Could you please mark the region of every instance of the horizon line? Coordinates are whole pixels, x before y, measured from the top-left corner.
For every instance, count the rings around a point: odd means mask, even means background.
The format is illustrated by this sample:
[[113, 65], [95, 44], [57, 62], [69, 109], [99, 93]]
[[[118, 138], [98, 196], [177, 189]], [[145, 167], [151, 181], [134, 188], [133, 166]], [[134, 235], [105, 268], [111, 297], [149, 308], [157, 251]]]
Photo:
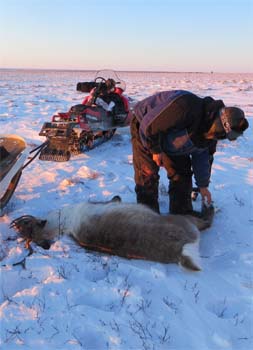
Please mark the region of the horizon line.
[[206, 73], [213, 74], [217, 73], [220, 74], [253, 74], [253, 72], [233, 72], [213, 71], [214, 70], [206, 71], [179, 71], [157, 70], [130, 70], [126, 69], [119, 70], [106, 68], [100, 69], [89, 69], [67, 68], [24, 68], [18, 67], [20, 68], [12, 67], [0, 67], [0, 70], [19, 70], [46, 71], [52, 71], [73, 72], [98, 72], [104, 70], [111, 70], [116, 72], [137, 73], [175, 73], [180, 74], [187, 73], [208, 74]]

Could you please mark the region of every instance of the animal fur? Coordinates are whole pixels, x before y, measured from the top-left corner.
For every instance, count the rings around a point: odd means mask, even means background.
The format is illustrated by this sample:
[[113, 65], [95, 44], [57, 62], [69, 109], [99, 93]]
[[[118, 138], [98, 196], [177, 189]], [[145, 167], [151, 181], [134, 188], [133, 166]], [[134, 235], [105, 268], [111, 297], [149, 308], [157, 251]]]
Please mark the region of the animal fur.
[[123, 257], [130, 258], [144, 259], [166, 263], [178, 263], [187, 268], [193, 270], [200, 270], [198, 259], [199, 230], [210, 225], [210, 220], [202, 220], [194, 217], [178, 215], [161, 216], [145, 206], [140, 204], [130, 204], [119, 202], [119, 198], [115, 198], [108, 203], [81, 203], [74, 206], [64, 207], [60, 210], [49, 213], [46, 220], [33, 217], [34, 216], [25, 216], [18, 218], [11, 223], [11, 227], [15, 228], [21, 236], [46, 248], [50, 247], [49, 241], [54, 239], [63, 234], [70, 235], [81, 245], [88, 249], [104, 252]]

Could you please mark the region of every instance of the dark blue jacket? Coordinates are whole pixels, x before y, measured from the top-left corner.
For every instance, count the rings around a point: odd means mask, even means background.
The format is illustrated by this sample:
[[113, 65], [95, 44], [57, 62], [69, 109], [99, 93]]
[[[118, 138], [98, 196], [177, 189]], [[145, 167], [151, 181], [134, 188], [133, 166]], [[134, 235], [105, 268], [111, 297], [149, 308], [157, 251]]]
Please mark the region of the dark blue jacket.
[[215, 151], [216, 141], [205, 139], [204, 135], [210, 128], [220, 108], [224, 107], [224, 103], [220, 100], [216, 101], [210, 97], [201, 98], [188, 91], [182, 90], [173, 90], [158, 93], [145, 99], [137, 104], [134, 109], [134, 113], [140, 124], [139, 133], [143, 145], [153, 153], [158, 153], [165, 152], [168, 156], [191, 155], [192, 167], [196, 182], [199, 187], [207, 187], [209, 182], [210, 171], [209, 157], [213, 147]]

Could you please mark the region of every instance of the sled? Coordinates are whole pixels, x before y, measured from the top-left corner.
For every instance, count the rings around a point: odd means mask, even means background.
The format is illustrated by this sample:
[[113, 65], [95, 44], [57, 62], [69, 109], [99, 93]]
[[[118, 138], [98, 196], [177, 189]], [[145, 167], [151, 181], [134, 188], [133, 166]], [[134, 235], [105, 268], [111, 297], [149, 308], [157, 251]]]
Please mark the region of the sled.
[[21, 137], [17, 135], [0, 135], [0, 211], [6, 206], [14, 192], [16, 188], [22, 173], [24, 163], [28, 156], [28, 152], [27, 147], [25, 140]]

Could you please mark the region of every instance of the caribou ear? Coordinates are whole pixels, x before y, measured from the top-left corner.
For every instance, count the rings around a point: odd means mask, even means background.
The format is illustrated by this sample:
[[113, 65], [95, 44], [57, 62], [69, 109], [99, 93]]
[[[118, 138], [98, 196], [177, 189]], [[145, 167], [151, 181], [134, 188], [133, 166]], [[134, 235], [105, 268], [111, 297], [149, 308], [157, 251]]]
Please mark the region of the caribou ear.
[[117, 195], [115, 196], [111, 199], [111, 202], [122, 202], [122, 200], [120, 196]]
[[44, 228], [45, 224], [46, 226], [47, 220], [41, 220], [38, 222], [38, 226], [42, 228]]

